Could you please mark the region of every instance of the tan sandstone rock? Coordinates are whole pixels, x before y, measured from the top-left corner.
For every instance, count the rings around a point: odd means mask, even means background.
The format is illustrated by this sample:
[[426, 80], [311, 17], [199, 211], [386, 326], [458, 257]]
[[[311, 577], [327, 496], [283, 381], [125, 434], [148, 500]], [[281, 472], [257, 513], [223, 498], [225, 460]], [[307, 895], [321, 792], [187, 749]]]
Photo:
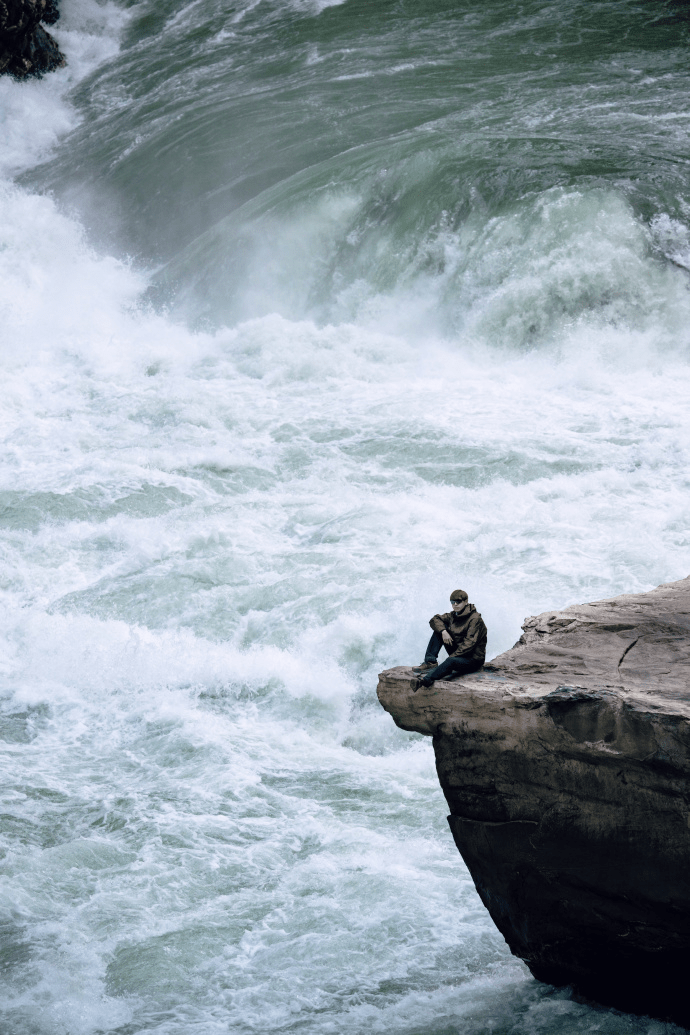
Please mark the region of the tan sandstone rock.
[[483, 900], [514, 954], [523, 959], [537, 978], [555, 984], [571, 984], [577, 992], [596, 1001], [690, 1025], [690, 828], [690, 577], [654, 590], [546, 613], [526, 620], [520, 641], [478, 673], [413, 693], [414, 677], [404, 666], [381, 673], [377, 696], [399, 726], [433, 736], [439, 778], [449, 806], [451, 831]]

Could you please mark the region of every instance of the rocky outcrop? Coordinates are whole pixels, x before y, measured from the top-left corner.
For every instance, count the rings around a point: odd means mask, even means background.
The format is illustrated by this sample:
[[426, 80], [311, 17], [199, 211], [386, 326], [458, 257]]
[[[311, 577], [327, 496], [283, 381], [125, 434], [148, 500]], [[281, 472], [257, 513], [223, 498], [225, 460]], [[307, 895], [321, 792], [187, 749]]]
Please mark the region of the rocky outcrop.
[[20, 79], [32, 76], [40, 76], [65, 64], [65, 59], [53, 37], [47, 32], [41, 23], [54, 24], [59, 18], [58, 0], [0, 0], [0, 74], [8, 74]]
[[525, 622], [519, 643], [475, 674], [413, 693], [413, 672], [404, 666], [380, 674], [378, 698], [400, 727], [432, 736], [439, 778], [449, 806], [451, 831], [483, 901], [514, 954], [525, 961], [536, 978], [557, 985], [570, 985], [585, 998], [690, 1026], [690, 993], [685, 983], [690, 969], [690, 578], [644, 593], [548, 612]]

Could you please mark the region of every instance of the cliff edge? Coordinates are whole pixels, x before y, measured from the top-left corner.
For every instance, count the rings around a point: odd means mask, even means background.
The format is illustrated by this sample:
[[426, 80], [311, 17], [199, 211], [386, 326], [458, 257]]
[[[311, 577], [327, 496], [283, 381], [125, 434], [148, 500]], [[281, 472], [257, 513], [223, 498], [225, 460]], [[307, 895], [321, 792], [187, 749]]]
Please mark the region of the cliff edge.
[[514, 954], [524, 960], [536, 978], [557, 985], [571, 984], [578, 994], [602, 1003], [690, 1026], [690, 994], [685, 983], [690, 966], [690, 582], [689, 578], [645, 592], [549, 612], [526, 620], [519, 643], [474, 674], [412, 693], [412, 669], [403, 666], [380, 673], [378, 700], [401, 728], [432, 736], [439, 779], [449, 806], [451, 831], [483, 901]]

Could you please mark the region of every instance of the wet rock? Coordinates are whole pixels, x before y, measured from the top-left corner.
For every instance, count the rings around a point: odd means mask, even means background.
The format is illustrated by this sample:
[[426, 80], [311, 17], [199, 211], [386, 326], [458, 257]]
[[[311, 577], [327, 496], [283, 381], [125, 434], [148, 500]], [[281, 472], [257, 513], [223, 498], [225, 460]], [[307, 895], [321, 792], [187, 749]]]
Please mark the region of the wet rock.
[[651, 591], [551, 612], [526, 620], [520, 641], [481, 672], [412, 693], [412, 670], [402, 667], [380, 674], [378, 697], [400, 727], [433, 736], [439, 780], [450, 808], [449, 825], [482, 899], [511, 949], [541, 981], [572, 987], [587, 999], [690, 1026], [690, 999], [685, 982], [690, 964], [690, 578]]
[[0, 0], [0, 74], [9, 74], [16, 78], [38, 77], [65, 64], [65, 59], [53, 37], [48, 33], [41, 23], [54, 24], [59, 18], [58, 0]]

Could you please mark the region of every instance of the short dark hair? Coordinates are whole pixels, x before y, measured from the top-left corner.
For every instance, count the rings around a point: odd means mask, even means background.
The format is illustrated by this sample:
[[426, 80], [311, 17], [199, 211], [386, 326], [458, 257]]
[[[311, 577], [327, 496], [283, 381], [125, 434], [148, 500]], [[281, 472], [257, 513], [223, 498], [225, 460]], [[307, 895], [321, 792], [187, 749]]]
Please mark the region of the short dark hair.
[[456, 589], [451, 593], [450, 598], [451, 602], [456, 601], [464, 601], [468, 600], [468, 594], [464, 591], [460, 589]]

